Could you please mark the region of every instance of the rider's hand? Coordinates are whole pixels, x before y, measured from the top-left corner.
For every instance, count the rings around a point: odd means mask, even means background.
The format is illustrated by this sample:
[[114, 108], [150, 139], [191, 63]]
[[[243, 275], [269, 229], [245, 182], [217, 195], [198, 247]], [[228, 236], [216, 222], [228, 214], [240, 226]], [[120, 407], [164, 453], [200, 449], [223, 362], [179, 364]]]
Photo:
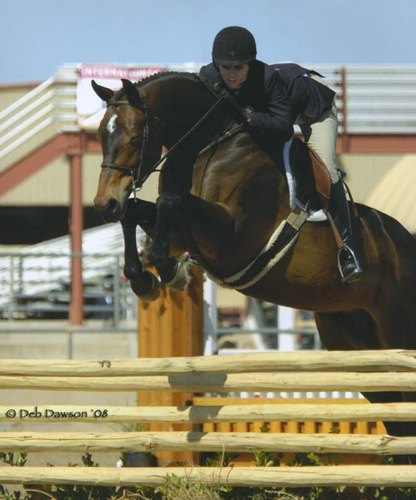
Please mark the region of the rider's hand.
[[219, 97], [227, 103], [234, 113], [235, 119], [237, 123], [246, 123], [247, 119], [245, 112], [241, 107], [235, 97], [229, 92], [225, 89], [222, 89]]
[[246, 122], [249, 123], [251, 118], [251, 116], [253, 112], [253, 108], [252, 108], [248, 106], [243, 111], [243, 113], [246, 119]]

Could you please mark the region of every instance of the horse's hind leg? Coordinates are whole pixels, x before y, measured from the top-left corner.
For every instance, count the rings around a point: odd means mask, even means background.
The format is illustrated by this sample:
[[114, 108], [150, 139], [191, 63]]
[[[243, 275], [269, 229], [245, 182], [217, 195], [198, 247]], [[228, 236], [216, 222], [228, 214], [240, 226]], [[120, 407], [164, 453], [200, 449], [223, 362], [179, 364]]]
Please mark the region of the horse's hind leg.
[[[405, 423], [401, 423], [401, 428], [392, 435], [416, 436], [416, 422], [407, 422]], [[403, 400], [405, 402], [416, 402], [416, 392], [407, 392], [402, 394]], [[407, 456], [411, 464], [416, 464], [416, 455], [411, 455]]]
[[380, 349], [381, 347], [377, 332], [377, 325], [369, 313], [363, 310], [357, 310], [346, 312], [315, 313], [315, 319], [320, 338], [324, 346], [329, 350], [347, 350], [370, 349]]
[[[367, 311], [360, 310], [351, 312], [319, 313], [315, 314], [316, 322], [321, 340], [325, 347], [330, 350], [334, 350], [338, 349], [345, 350], [372, 349], [379, 349], [383, 347], [380, 342], [377, 324]], [[416, 401], [416, 393], [386, 392], [362, 392], [363, 396], [372, 403], [395, 403], [410, 400]], [[394, 436], [416, 436], [416, 422], [389, 422], [385, 421], [384, 424], [389, 435]], [[397, 455], [393, 457], [396, 464], [416, 463], [416, 456], [412, 455], [408, 456], [401, 455]]]
[[[372, 393], [362, 392], [363, 396], [372, 403], [399, 403], [407, 401], [412, 402], [416, 402], [416, 394], [414, 393], [385, 392], [379, 393]], [[389, 435], [398, 437], [403, 436], [416, 436], [416, 422], [408, 422], [382, 421]], [[393, 459], [396, 464], [416, 464], [416, 455], [393, 455]]]
[[[414, 306], [415, 299], [412, 286], [410, 291], [406, 293], [404, 285], [398, 294], [398, 298], [395, 305], [379, 311], [376, 319], [382, 341], [385, 348], [414, 350], [416, 347], [416, 341], [414, 333], [414, 326], [416, 323], [416, 316]], [[384, 422], [384, 423], [389, 434], [395, 436], [416, 436], [416, 421], [412, 422]], [[386, 393], [391, 397], [390, 402], [416, 402], [416, 392], [404, 392], [400, 393]], [[407, 458], [412, 463], [416, 464], [416, 455], [411, 455], [407, 457], [403, 456], [401, 461], [395, 456], [395, 462], [399, 463], [407, 463]], [[371, 395], [365, 395], [368, 399], [375, 398]]]

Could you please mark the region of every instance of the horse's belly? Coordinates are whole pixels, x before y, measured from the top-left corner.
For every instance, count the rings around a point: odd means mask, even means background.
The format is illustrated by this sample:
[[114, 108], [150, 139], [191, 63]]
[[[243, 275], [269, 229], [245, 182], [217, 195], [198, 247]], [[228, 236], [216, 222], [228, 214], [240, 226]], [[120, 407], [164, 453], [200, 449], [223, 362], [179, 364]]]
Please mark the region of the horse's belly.
[[289, 276], [281, 270], [272, 270], [264, 278], [254, 285], [241, 292], [267, 302], [303, 310], [309, 310], [317, 312], [327, 312], [365, 308], [370, 302], [370, 296], [366, 296], [358, 285], [354, 291], [351, 286], [345, 286], [337, 276], [332, 278], [324, 273], [317, 274], [314, 280], [303, 274]]

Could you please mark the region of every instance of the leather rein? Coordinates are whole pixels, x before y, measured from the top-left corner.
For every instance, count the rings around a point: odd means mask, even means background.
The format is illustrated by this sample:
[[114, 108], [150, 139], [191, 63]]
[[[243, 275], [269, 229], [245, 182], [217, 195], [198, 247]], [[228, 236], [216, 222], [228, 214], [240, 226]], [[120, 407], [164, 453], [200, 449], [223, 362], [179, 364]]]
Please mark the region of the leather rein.
[[[157, 171], [157, 167], [163, 163], [177, 148], [185, 142], [206, 119], [225, 99], [223, 96], [218, 97], [209, 89], [211, 93], [217, 97], [216, 101], [200, 119], [154, 164], [145, 176], [139, 176], [143, 165], [143, 157], [141, 155], [138, 163], [133, 167], [111, 162], [102, 162], [100, 167], [119, 171], [126, 175], [131, 176], [133, 181], [133, 189], [134, 198], [137, 199], [136, 194], [141, 188], [144, 183], [151, 173]], [[138, 109], [146, 114], [146, 124], [149, 118], [148, 116], [147, 109], [136, 106], [128, 101], [121, 100], [107, 103], [107, 108], [116, 107], [123, 105], [134, 107]], [[204, 150], [219, 142], [218, 138], [214, 143], [209, 144]], [[142, 152], [145, 146], [146, 137], [144, 137], [142, 148]], [[154, 116], [156, 120], [160, 121], [158, 117]], [[145, 135], [147, 130], [146, 126], [144, 133]], [[226, 132], [225, 135], [230, 134]]]

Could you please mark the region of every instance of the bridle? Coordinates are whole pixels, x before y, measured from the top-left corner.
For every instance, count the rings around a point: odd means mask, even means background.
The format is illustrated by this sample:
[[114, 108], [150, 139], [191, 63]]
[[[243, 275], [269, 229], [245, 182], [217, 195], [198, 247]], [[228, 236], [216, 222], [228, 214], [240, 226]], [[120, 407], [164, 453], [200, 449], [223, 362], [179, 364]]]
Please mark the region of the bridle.
[[[108, 162], [101, 162], [101, 168], [106, 168], [118, 171], [124, 174], [132, 177], [132, 191], [136, 200], [136, 194], [141, 188], [143, 184], [150, 174], [155, 171], [160, 162], [157, 162], [152, 168], [146, 176], [142, 176], [143, 180], [139, 183], [140, 174], [143, 164], [143, 153], [144, 147], [148, 134], [149, 119], [148, 114], [148, 108], [140, 107], [133, 104], [129, 101], [120, 100], [107, 103], [107, 108], [125, 105], [136, 108], [145, 113], [145, 125], [143, 134], [142, 151], [138, 163], [132, 167], [116, 163]], [[159, 118], [155, 114], [155, 119], [160, 122]]]
[[[128, 101], [122, 100], [110, 102], [107, 103], [107, 108], [125, 105], [136, 108], [145, 113], [145, 125], [143, 133], [142, 149], [138, 163], [132, 167], [116, 163], [106, 162], [101, 162], [101, 168], [106, 168], [122, 172], [124, 174], [132, 177], [132, 188], [134, 199], [137, 199], [136, 194], [139, 191], [146, 180], [153, 172], [158, 171], [157, 167], [163, 163], [177, 148], [185, 142], [207, 118], [226, 98], [222, 95], [218, 96], [203, 82], [204, 84], [217, 99], [204, 115], [162, 156], [152, 166], [148, 171], [146, 175], [140, 175], [143, 168], [143, 154], [149, 137], [149, 110], [145, 107], [140, 107]], [[162, 126], [164, 126], [157, 116], [153, 115], [155, 120]]]
[[[126, 174], [134, 176], [133, 175], [133, 171], [135, 167], [132, 168], [127, 166], [109, 162], [102, 162], [101, 164], [101, 168], [107, 168], [119, 171]], [[111, 103], [107, 103], [107, 109], [111, 107], [118, 107], [116, 106], [126, 105], [134, 107], [129, 101], [116, 101]]]

